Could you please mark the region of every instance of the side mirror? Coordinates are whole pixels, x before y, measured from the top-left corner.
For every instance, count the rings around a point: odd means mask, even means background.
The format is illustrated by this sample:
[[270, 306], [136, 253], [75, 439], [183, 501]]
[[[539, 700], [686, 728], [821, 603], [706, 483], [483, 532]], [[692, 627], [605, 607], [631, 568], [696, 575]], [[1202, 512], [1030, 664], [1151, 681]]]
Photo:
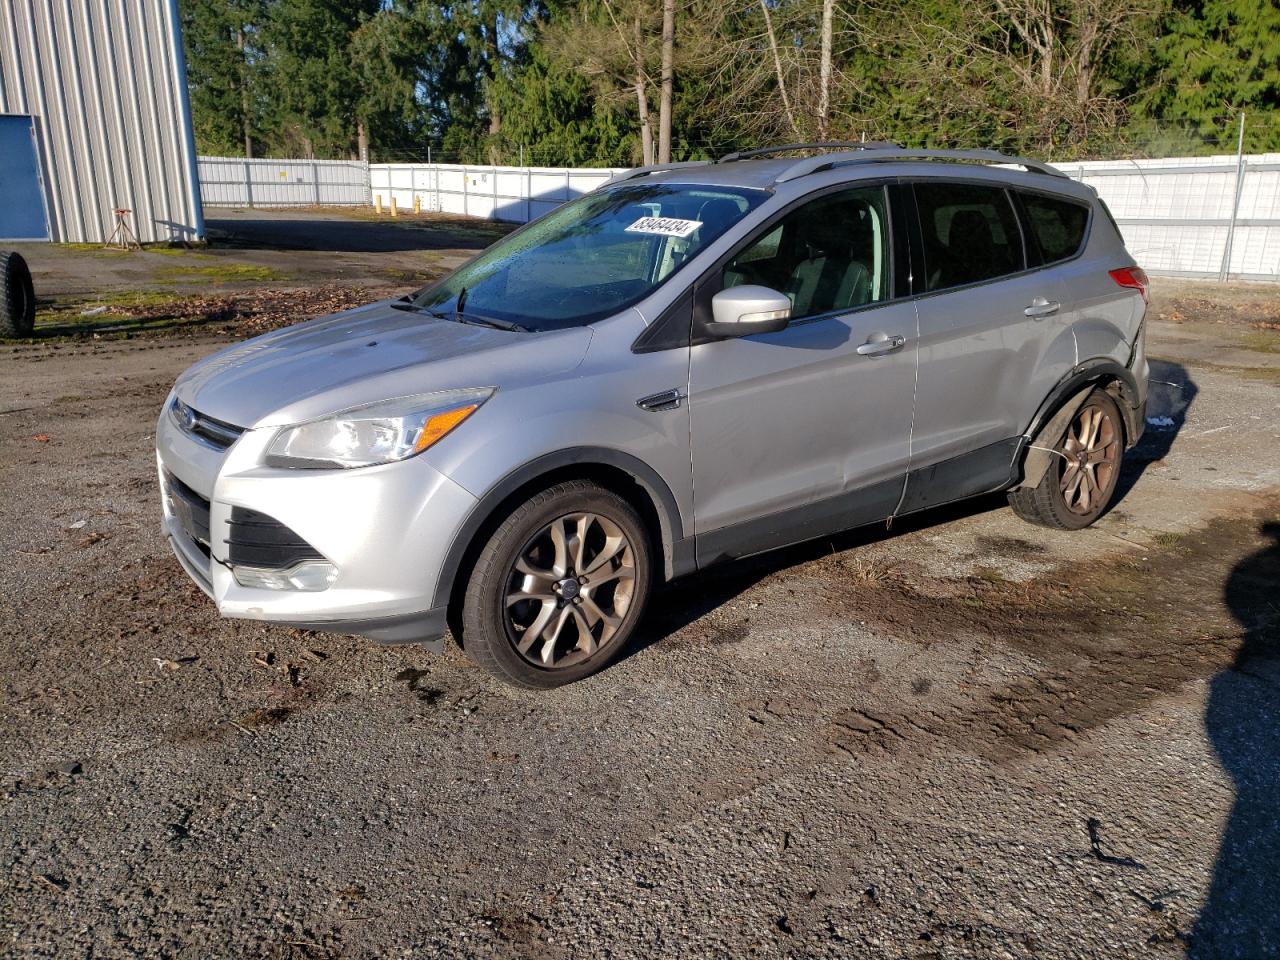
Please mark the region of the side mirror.
[[741, 285], [724, 289], [714, 295], [711, 303], [713, 320], [705, 324], [705, 333], [717, 337], [740, 337], [779, 331], [787, 327], [793, 307], [788, 296], [770, 288], [758, 285]]

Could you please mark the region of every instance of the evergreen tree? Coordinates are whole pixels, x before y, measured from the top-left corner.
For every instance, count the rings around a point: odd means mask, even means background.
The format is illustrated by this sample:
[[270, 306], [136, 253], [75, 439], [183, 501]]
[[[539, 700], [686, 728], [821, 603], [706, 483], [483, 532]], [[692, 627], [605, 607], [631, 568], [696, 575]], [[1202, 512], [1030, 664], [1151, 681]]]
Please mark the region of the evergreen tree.
[[1275, 0], [1178, 0], [1166, 21], [1165, 28], [1156, 48], [1153, 73], [1142, 97], [1145, 115], [1174, 124], [1182, 124], [1212, 143], [1230, 139], [1236, 115], [1241, 111], [1254, 115], [1246, 121], [1246, 149], [1273, 150], [1280, 148], [1280, 123], [1276, 123], [1276, 111], [1280, 110], [1280, 3]]
[[194, 126], [198, 147], [202, 152], [251, 156], [262, 147], [264, 140], [260, 112], [261, 51], [258, 45], [258, 31], [265, 14], [265, 0], [183, 0], [181, 14]]

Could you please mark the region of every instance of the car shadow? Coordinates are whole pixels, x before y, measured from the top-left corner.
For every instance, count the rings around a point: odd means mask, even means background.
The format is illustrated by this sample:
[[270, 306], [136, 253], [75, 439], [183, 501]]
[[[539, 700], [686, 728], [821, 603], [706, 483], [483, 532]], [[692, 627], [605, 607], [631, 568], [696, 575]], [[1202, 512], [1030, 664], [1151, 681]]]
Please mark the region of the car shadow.
[[1245, 632], [1233, 664], [1211, 680], [1205, 719], [1206, 732], [1221, 765], [1234, 783], [1235, 800], [1222, 838], [1207, 899], [1195, 923], [1188, 955], [1196, 960], [1273, 957], [1280, 955], [1280, 591], [1280, 523], [1267, 523], [1262, 529], [1270, 544], [1241, 561], [1231, 572], [1224, 589], [1224, 601]]
[[327, 217], [293, 218], [212, 217], [206, 220], [206, 230], [210, 244], [218, 248], [315, 251], [357, 253], [391, 253], [441, 249], [478, 251], [486, 248], [515, 226], [509, 224], [463, 218], [436, 217], [430, 220], [406, 220], [393, 223], [382, 220], [360, 220], [335, 216]]
[[[700, 572], [657, 587], [641, 624], [619, 659], [625, 660], [660, 642], [724, 605], [775, 573], [836, 553], [890, 539], [901, 534], [1008, 508], [1006, 494], [996, 492], [895, 519], [890, 530], [881, 522], [746, 558], [717, 565]], [[708, 631], [712, 643], [730, 638], [712, 626]]]
[[1120, 503], [1151, 465], [1164, 461], [1185, 424], [1188, 412], [1200, 390], [1186, 368], [1180, 364], [1168, 361], [1150, 360], [1150, 370], [1146, 428], [1140, 441], [1134, 448], [1126, 452], [1116, 490], [1109, 509]]
[[[888, 539], [898, 534], [1005, 508], [1008, 502], [1004, 493], [995, 493], [895, 519], [891, 530], [876, 524], [721, 565], [657, 587], [644, 622], [620, 659], [626, 659], [693, 623], [779, 570], [805, 563], [825, 555]], [[1199, 390], [1186, 368], [1179, 363], [1152, 360], [1147, 415], [1155, 424], [1149, 423], [1139, 444], [1127, 453], [1109, 511], [1130, 491], [1150, 465], [1166, 458], [1186, 421], [1187, 414]]]

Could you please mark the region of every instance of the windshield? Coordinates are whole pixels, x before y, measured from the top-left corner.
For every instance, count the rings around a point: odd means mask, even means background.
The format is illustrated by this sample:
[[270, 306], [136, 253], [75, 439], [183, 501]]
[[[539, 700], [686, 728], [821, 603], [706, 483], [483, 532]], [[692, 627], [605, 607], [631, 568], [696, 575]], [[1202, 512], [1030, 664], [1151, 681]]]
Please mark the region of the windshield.
[[608, 316], [641, 300], [677, 272], [686, 262], [769, 196], [765, 191], [663, 183], [642, 185], [626, 185], [586, 195], [559, 208], [527, 228], [498, 243], [440, 283], [415, 295], [412, 302], [433, 312], [480, 320], [489, 319], [514, 323], [528, 330], [551, 330], [584, 325]]

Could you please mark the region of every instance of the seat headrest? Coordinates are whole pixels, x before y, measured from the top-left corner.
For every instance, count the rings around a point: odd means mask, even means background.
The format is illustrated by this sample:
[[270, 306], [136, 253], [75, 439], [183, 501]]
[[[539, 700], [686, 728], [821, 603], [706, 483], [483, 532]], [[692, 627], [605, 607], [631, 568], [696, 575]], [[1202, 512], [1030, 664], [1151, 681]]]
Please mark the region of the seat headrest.
[[988, 248], [994, 244], [994, 239], [988, 219], [978, 210], [961, 210], [954, 214], [949, 227], [947, 240], [948, 246], [954, 247], [958, 244], [972, 245], [976, 247]]
[[699, 232], [704, 240], [718, 235], [730, 224], [737, 220], [741, 214], [739, 206], [731, 200], [724, 198], [714, 198], [704, 202], [699, 210], [697, 218], [703, 225]]

